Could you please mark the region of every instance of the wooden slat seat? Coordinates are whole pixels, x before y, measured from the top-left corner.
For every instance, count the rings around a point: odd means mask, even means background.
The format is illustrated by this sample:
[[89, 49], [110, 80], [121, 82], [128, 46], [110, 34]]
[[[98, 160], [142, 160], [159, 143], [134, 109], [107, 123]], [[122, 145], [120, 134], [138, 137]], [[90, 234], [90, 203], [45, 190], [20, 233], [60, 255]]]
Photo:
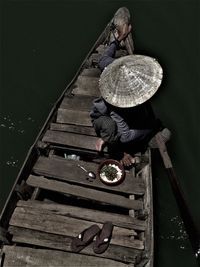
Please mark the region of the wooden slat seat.
[[[98, 165], [94, 163], [90, 162], [79, 161], [79, 162], [72, 160], [66, 160], [54, 158], [39, 157], [39, 158], [33, 168], [34, 173], [48, 177], [51, 177], [66, 181], [73, 182], [77, 184], [89, 185], [91, 187], [99, 188], [112, 191], [121, 192], [129, 194], [137, 194], [142, 195], [145, 191], [145, 187], [144, 182], [140, 179], [134, 179], [131, 172], [127, 172], [125, 179], [123, 183], [116, 186], [108, 186], [103, 184], [98, 178], [97, 173]], [[84, 167], [88, 170], [93, 171], [96, 175], [96, 179], [92, 183], [86, 180], [85, 172], [76, 165], [79, 164]]]
[[53, 180], [38, 176], [30, 175], [28, 179], [27, 180], [27, 184], [34, 187], [38, 187], [44, 189], [61, 193], [66, 194], [77, 197], [95, 201], [99, 203], [106, 203], [113, 206], [122, 207], [124, 208], [138, 210], [143, 209], [143, 202], [139, 200], [131, 200], [125, 197], [110, 193], [104, 192], [97, 190], [80, 186], [68, 184], [63, 182]]
[[90, 126], [92, 127], [91, 119], [89, 115], [89, 111], [82, 111], [76, 110], [64, 109], [60, 108], [58, 109], [57, 118], [57, 122], [60, 123], [69, 123], [77, 125]]
[[75, 94], [84, 95], [94, 96], [96, 97], [100, 95], [99, 88], [99, 78], [93, 77], [82, 76], [80, 75], [77, 80], [75, 84], [76, 87], [73, 89], [73, 93]]
[[[120, 49], [116, 51], [115, 58], [117, 58], [128, 55], [127, 51], [123, 49]], [[106, 49], [108, 49], [108, 46], [103, 45], [99, 45], [96, 50], [97, 51], [99, 55], [101, 55], [105, 52]], [[100, 59], [100, 56], [99, 57], [98, 55], [98, 59]]]
[[96, 136], [96, 133], [93, 127], [80, 125], [65, 124], [61, 123], [51, 123], [50, 126], [50, 130], [54, 131], [69, 132], [74, 133], [87, 135], [92, 136]]
[[[46, 213], [41, 209], [31, 209], [28, 207], [17, 207], [14, 212], [11, 218], [10, 223], [11, 226], [27, 228], [28, 229], [35, 230], [43, 232], [71, 237], [75, 237], [81, 232], [89, 227], [95, 223], [92, 221], [88, 221], [81, 219], [74, 218], [66, 216], [55, 214], [55, 212], [50, 212]], [[143, 249], [144, 245], [143, 241], [133, 238], [136, 234], [135, 230], [122, 228], [120, 227], [114, 226], [112, 234], [112, 238], [110, 242], [111, 244], [126, 247], [139, 249]], [[104, 224], [97, 223], [97, 224], [101, 229]]]
[[92, 103], [95, 98], [94, 96], [82, 95], [76, 95], [72, 97], [66, 96], [65, 96], [60, 106], [61, 109], [68, 109], [73, 110], [73, 109], [77, 111], [90, 111], [91, 109]]
[[[9, 231], [13, 236], [12, 241], [16, 243], [32, 245], [42, 247], [50, 248], [65, 251], [71, 251], [71, 243], [72, 239], [71, 237], [49, 233], [42, 232], [35, 230], [27, 229], [20, 227], [10, 226]], [[108, 249], [102, 254], [98, 254], [94, 253], [93, 248], [93, 243], [82, 250], [79, 254], [94, 255], [97, 257], [112, 259], [123, 262], [131, 263], [135, 263], [136, 259], [140, 255], [141, 251], [133, 248], [129, 248], [110, 244]]]
[[145, 231], [147, 225], [146, 221], [141, 220], [131, 217], [130, 216], [121, 214], [121, 215], [104, 211], [102, 211], [95, 209], [91, 209], [81, 207], [66, 205], [55, 203], [50, 202], [50, 203], [42, 201], [36, 200], [30, 200], [26, 201], [20, 200], [17, 204], [18, 207], [25, 207], [31, 209], [37, 209], [41, 211], [39, 212], [46, 213], [54, 213], [54, 214], [66, 216], [74, 218], [81, 219], [94, 222], [95, 223], [103, 223], [106, 221], [110, 221], [116, 226], [129, 229], [133, 229], [137, 231]]
[[[92, 150], [95, 150], [95, 144], [98, 138], [94, 136], [89, 136], [85, 135], [77, 134], [72, 133], [55, 131], [47, 130], [44, 136], [43, 137], [42, 141], [45, 142], [49, 143], [56, 144], [73, 147]], [[105, 151], [107, 150], [105, 149], [104, 149]]]
[[92, 256], [88, 257], [87, 255], [78, 254], [74, 255], [75, 254], [66, 252], [47, 249], [38, 249], [26, 247], [14, 246], [3, 246], [3, 252], [5, 253], [4, 264], [3, 266], [6, 267], [16, 266], [25, 267], [30, 266], [28, 267], [36, 266], [41, 267], [41, 266], [45, 267], [56, 266], [54, 267], [69, 266], [89, 267], [94, 266], [99, 267], [103, 266], [112, 267], [125, 267], [128, 265], [123, 263], [108, 259]]
[[83, 71], [79, 74], [82, 76], [97, 77], [97, 78], [100, 77], [101, 72], [99, 68], [87, 68], [83, 69]]

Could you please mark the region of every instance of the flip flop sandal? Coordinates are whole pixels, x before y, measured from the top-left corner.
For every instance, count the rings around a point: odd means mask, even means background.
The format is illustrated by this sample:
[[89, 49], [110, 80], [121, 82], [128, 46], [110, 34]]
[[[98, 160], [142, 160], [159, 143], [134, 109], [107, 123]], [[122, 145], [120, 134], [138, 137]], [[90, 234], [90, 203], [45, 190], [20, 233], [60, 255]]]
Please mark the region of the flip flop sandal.
[[92, 242], [95, 236], [99, 233], [100, 229], [98, 226], [98, 225], [95, 224], [93, 225], [81, 232], [78, 236], [73, 238], [71, 244], [71, 250], [74, 252], [79, 252], [84, 248], [90, 243]]
[[109, 246], [112, 235], [113, 225], [111, 222], [106, 222], [105, 224], [104, 222], [102, 229], [97, 236], [95, 241], [93, 245], [93, 251], [98, 254], [100, 254], [106, 251]]

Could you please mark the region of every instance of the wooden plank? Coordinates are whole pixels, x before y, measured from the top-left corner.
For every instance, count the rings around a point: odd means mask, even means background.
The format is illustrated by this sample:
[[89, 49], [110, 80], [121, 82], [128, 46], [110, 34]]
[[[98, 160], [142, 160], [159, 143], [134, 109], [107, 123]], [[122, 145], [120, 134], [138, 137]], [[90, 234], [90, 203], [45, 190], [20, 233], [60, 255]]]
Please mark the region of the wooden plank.
[[85, 95], [94, 96], [96, 97], [100, 95], [99, 88], [99, 79], [95, 77], [91, 77], [83, 76], [80, 75], [77, 80], [75, 84], [75, 89], [74, 87], [73, 92], [74, 94]]
[[89, 111], [81, 111], [74, 109], [75, 110], [63, 109], [59, 108], [57, 113], [57, 117], [56, 121], [59, 123], [69, 123], [77, 125], [90, 126], [92, 127], [91, 119], [89, 113]]
[[35, 249], [26, 247], [14, 246], [4, 246], [3, 251], [5, 254], [4, 267], [9, 267], [13, 266], [20, 267], [25, 267], [30, 266], [28, 267], [36, 266], [41, 267], [41, 266], [45, 267], [49, 267], [56, 266], [54, 267], [68, 266], [91, 267], [91, 266], [100, 267], [104, 266], [111, 267], [125, 267], [128, 265], [123, 263], [108, 259], [92, 256], [88, 257], [87, 255], [77, 254], [60, 251], [53, 250], [47, 249]]
[[83, 71], [81, 72], [81, 76], [98, 77], [96, 78], [100, 77], [101, 72], [99, 68], [87, 68], [83, 69]]
[[[76, 236], [85, 229], [94, 224], [94, 222], [87, 221], [69, 217], [58, 215], [54, 213], [50, 214], [41, 212], [37, 209], [30, 209], [26, 207], [17, 207], [14, 212], [12, 216], [10, 221], [10, 225], [15, 226], [31, 229], [54, 234], [74, 237]], [[114, 227], [112, 235], [111, 244], [127, 247], [139, 249], [144, 249], [144, 242], [136, 239], [132, 239], [135, 234], [134, 230], [126, 229], [118, 227]], [[96, 224], [100, 227], [102, 227], [102, 224]]]
[[66, 183], [45, 178], [36, 176], [30, 175], [26, 183], [34, 187], [39, 187], [44, 189], [58, 192], [71, 195], [74, 196], [83, 198], [88, 199], [102, 203], [106, 203], [112, 205], [121, 207], [129, 209], [133, 209], [138, 210], [143, 209], [143, 202], [139, 200], [129, 200], [128, 198], [121, 196], [116, 195], [109, 193], [104, 192], [97, 190], [86, 188], [79, 186], [75, 185], [71, 185]]
[[19, 207], [27, 207], [30, 209], [37, 209], [41, 211], [43, 213], [54, 213], [58, 215], [68, 216], [74, 218], [83, 219], [89, 221], [91, 221], [97, 223], [103, 223], [106, 221], [111, 221], [115, 226], [142, 231], [146, 230], [146, 222], [141, 220], [136, 219], [126, 215], [111, 213], [97, 210], [67, 205], [63, 205], [54, 203], [48, 203], [41, 201], [34, 200], [33, 202], [32, 200], [24, 201], [20, 200], [17, 205]]
[[[70, 237], [42, 232], [34, 230], [27, 229], [19, 227], [10, 226], [9, 231], [13, 236], [12, 241], [17, 243], [26, 244], [49, 248], [66, 251], [71, 251], [71, 245], [72, 237]], [[93, 243], [82, 250], [79, 254], [93, 255], [104, 258], [112, 259], [118, 261], [135, 263], [136, 259], [141, 252], [141, 250], [114, 245], [110, 244], [108, 249], [102, 254], [98, 254], [94, 253], [93, 248]]]
[[77, 112], [77, 107], [78, 109], [78, 111], [90, 111], [91, 109], [92, 103], [95, 98], [94, 96], [82, 95], [74, 95], [73, 97], [65, 96], [61, 104], [60, 108], [65, 109], [71, 109], [71, 110], [75, 109]]
[[[126, 176], [124, 182], [116, 186], [108, 186], [102, 183], [98, 177], [97, 172], [99, 165], [95, 163], [89, 162], [79, 161], [79, 162], [72, 160], [67, 160], [63, 161], [63, 159], [51, 158], [43, 157], [39, 157], [36, 163], [33, 168], [34, 173], [38, 174], [43, 176], [56, 178], [61, 180], [73, 182], [77, 184], [89, 185], [91, 187], [100, 188], [115, 192], [121, 192], [129, 194], [137, 194], [142, 195], [145, 191], [145, 187], [144, 182], [140, 179], [134, 179], [131, 172], [126, 172]], [[86, 169], [95, 173], [97, 178], [92, 181], [94, 182], [89, 182], [86, 178], [85, 172], [76, 165], [79, 164]]]
[[[107, 48], [108, 50], [108, 46], [103, 45], [99, 45], [99, 47], [97, 47], [96, 51], [99, 51], [97, 52], [101, 55], [97, 57], [96, 55], [95, 57], [100, 59], [100, 58], [102, 55], [106, 50]], [[116, 51], [115, 58], [118, 58], [123, 56], [127, 56], [128, 54], [128, 52], [127, 51], [123, 49], [120, 49]]]
[[[70, 133], [66, 132], [62, 132], [47, 130], [42, 140], [44, 142], [45, 142], [62, 145], [73, 147], [83, 148], [84, 149], [95, 150], [95, 144], [98, 138], [97, 137], [89, 136], [78, 134]], [[103, 150], [106, 151], [106, 149]]]
[[96, 133], [93, 127], [91, 127], [79, 125], [64, 124], [60, 123], [51, 123], [50, 126], [50, 130], [57, 131], [69, 132], [74, 133], [83, 134], [87, 135], [96, 136]]

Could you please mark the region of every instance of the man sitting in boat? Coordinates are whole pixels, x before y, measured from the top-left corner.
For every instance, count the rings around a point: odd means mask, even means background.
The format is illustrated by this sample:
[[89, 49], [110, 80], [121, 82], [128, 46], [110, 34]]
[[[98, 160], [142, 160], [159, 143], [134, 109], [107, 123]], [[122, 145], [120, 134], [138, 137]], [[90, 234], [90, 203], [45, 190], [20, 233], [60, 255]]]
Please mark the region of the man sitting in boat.
[[114, 59], [116, 50], [120, 47], [120, 42], [125, 39], [131, 30], [131, 26], [127, 24], [122, 26], [114, 40], [110, 44], [108, 48], [102, 56], [99, 62], [99, 66], [102, 72], [99, 84], [101, 97], [95, 100], [90, 114], [94, 128], [99, 138], [96, 143], [96, 150], [101, 151], [106, 144], [112, 153], [115, 153], [125, 166], [129, 166], [135, 162], [134, 153], [145, 150], [149, 142], [158, 131], [162, 131], [163, 139], [169, 139], [170, 134], [169, 130], [163, 127], [159, 119], [156, 119], [152, 110], [149, 99], [158, 89], [162, 80], [162, 68], [156, 60], [150, 57], [138, 55], [125, 56], [118, 59]]

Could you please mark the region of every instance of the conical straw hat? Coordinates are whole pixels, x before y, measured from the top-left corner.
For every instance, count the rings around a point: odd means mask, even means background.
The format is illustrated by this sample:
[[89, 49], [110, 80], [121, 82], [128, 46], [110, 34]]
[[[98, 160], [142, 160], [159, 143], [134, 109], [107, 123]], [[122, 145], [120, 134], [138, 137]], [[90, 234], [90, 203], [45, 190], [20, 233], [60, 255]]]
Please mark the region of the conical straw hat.
[[112, 63], [105, 68], [101, 75], [99, 83], [99, 88], [102, 96], [106, 101], [112, 105], [123, 108], [132, 107], [143, 103], [153, 96], [159, 87], [161, 83], [163, 75], [162, 67], [160, 65], [155, 59], [148, 56], [140, 55], [129, 55], [117, 59]]

